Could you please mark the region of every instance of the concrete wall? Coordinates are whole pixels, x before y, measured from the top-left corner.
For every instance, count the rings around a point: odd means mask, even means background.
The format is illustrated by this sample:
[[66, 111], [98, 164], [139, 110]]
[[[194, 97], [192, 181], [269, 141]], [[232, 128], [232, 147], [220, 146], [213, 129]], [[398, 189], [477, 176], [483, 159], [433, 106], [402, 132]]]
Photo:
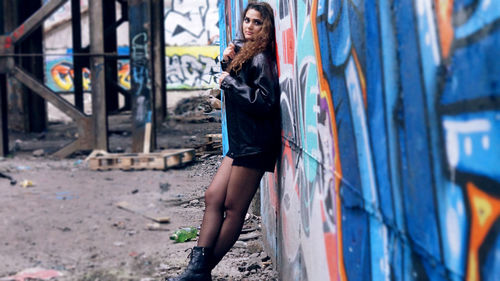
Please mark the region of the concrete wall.
[[[167, 79], [167, 89], [201, 89], [212, 88], [217, 85], [214, 74], [220, 72], [217, 56], [218, 52], [219, 33], [217, 0], [165, 0], [165, 11], [164, 15], [165, 29]], [[44, 22], [44, 44], [45, 52], [52, 55], [45, 58], [45, 73], [46, 85], [54, 91], [59, 92], [73, 91], [73, 77], [72, 42], [71, 31], [71, 7], [69, 1]], [[129, 55], [129, 32], [128, 23], [126, 22], [117, 29], [117, 39], [120, 47], [119, 54]], [[82, 45], [87, 46], [89, 42], [88, 0], [81, 0], [82, 34]], [[120, 84], [128, 90], [130, 87], [130, 76], [129, 72], [130, 66], [128, 60], [120, 60], [118, 67], [119, 75], [118, 79]], [[84, 69], [84, 90], [90, 90], [91, 85], [89, 69]], [[117, 3], [117, 18], [121, 18], [121, 8]]]
[[[262, 183], [262, 216], [268, 250], [275, 256], [282, 280], [500, 280], [500, 110], [500, 1], [476, 1], [388, 0], [371, 1], [353, 0], [268, 0], [275, 10], [280, 75], [283, 140], [282, 155], [276, 173], [266, 175]], [[228, 19], [247, 1], [221, 0], [220, 14]]]

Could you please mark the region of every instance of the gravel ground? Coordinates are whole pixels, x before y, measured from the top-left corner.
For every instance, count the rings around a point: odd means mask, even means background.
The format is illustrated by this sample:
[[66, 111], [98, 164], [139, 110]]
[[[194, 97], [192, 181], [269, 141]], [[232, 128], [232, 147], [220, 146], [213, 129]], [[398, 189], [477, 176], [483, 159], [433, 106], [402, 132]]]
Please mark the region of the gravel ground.
[[[12, 277], [27, 269], [40, 273], [63, 275], [50, 280], [144, 280], [162, 280], [183, 270], [188, 261], [186, 249], [193, 247], [197, 242], [173, 243], [168, 236], [178, 228], [189, 226], [199, 227], [204, 209], [203, 194], [222, 159], [220, 155], [203, 155], [187, 166], [162, 171], [146, 170], [129, 172], [118, 170], [102, 172], [90, 170], [84, 160], [89, 152], [80, 152], [67, 159], [59, 160], [52, 159], [45, 154], [56, 151], [73, 136], [76, 129], [66, 124], [53, 124], [48, 131], [41, 134], [11, 134], [10, 144], [13, 152], [12, 157], [2, 158], [0, 162], [0, 172], [11, 176], [18, 182], [12, 186], [6, 178], [0, 178], [0, 211], [2, 215], [0, 221], [0, 280], [28, 280]], [[213, 272], [214, 280], [278, 280], [268, 255], [263, 251], [259, 216], [248, 215], [241, 239], [216, 268]], [[220, 122], [184, 123], [171, 121], [161, 126], [158, 143], [161, 148], [179, 148], [196, 147], [203, 143], [205, 133], [220, 133]], [[127, 115], [115, 117], [111, 122], [110, 151], [127, 151], [129, 134], [126, 124]], [[117, 207], [117, 202], [125, 202], [137, 209], [137, 214]], [[170, 223], [157, 225], [148, 217], [170, 217]], [[34, 185], [22, 187], [22, 183], [30, 183]], [[43, 280], [42, 277], [29, 280]]]

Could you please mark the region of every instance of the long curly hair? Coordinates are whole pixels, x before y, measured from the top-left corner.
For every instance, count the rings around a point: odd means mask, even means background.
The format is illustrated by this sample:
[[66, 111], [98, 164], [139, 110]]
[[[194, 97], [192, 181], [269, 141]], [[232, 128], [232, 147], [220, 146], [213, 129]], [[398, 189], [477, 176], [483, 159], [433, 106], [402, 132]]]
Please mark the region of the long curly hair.
[[[241, 70], [243, 64], [259, 53], [270, 49], [274, 54], [275, 50], [275, 32], [274, 15], [272, 7], [268, 4], [264, 2], [250, 2], [243, 13], [241, 22], [243, 23], [248, 10], [252, 9], [258, 11], [262, 17], [263, 23], [262, 28], [259, 33], [255, 34], [255, 40], [246, 40], [243, 46], [229, 65], [228, 72], [233, 71], [237, 72]], [[243, 28], [243, 24], [241, 24], [241, 34], [244, 34]]]

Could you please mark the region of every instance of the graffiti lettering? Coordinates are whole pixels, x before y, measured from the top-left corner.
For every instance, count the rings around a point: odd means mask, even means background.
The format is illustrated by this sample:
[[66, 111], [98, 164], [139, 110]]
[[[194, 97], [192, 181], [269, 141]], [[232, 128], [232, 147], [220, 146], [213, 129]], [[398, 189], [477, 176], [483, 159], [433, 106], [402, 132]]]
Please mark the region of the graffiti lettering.
[[192, 45], [211, 44], [217, 40], [219, 35], [218, 20], [218, 13], [217, 6], [212, 4], [214, 1], [204, 0], [206, 1], [192, 0], [173, 0], [172, 3], [171, 9], [167, 9], [164, 19], [165, 23], [165, 37], [168, 45]]
[[[64, 59], [59, 62], [55, 63], [50, 69], [50, 74], [47, 78], [47, 86], [54, 91], [72, 91], [74, 86], [74, 73], [73, 64], [69, 62]], [[118, 62], [118, 76], [119, 84], [126, 89], [130, 89], [130, 64], [123, 62]], [[82, 68], [83, 82], [83, 87], [84, 91], [91, 91], [91, 71], [87, 68]]]
[[220, 72], [220, 67], [213, 58], [200, 55], [198, 58], [191, 55], [183, 55], [181, 56], [175, 55], [171, 57], [167, 57], [166, 61], [167, 75], [167, 86], [169, 89], [176, 88], [200, 88], [215, 86], [216, 80], [214, 75]]

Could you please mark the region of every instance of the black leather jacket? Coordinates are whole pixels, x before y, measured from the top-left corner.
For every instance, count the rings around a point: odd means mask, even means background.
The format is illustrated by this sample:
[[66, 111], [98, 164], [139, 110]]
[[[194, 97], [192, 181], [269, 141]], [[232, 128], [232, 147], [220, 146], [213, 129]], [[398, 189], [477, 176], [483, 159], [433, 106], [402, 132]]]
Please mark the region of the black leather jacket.
[[[277, 156], [281, 148], [280, 92], [276, 61], [274, 56], [269, 50], [258, 54], [242, 65], [242, 69], [237, 74], [233, 71], [221, 82], [221, 89], [224, 90], [229, 146], [228, 156], [235, 157], [260, 153], [265, 153], [273, 157]], [[222, 69], [226, 70], [229, 62], [222, 62]]]

